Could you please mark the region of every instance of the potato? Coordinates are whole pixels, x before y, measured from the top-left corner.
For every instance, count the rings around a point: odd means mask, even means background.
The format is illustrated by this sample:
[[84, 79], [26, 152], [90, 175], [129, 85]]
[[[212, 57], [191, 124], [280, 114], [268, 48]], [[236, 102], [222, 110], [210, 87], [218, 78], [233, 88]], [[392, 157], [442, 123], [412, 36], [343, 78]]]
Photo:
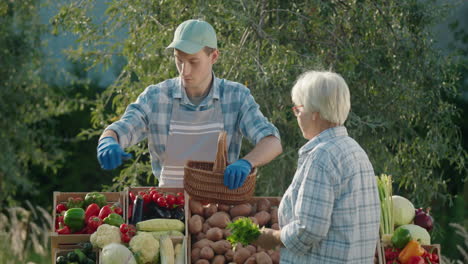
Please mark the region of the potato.
[[223, 237], [223, 233], [221, 229], [217, 227], [213, 227], [208, 230], [206, 234], [207, 239], [214, 241], [217, 241], [222, 239]]
[[227, 224], [230, 222], [230, 218], [228, 214], [225, 212], [217, 212], [214, 214], [209, 218], [208, 217], [207, 223], [212, 227], [218, 227], [222, 229], [226, 228]]
[[195, 243], [192, 245], [192, 249], [196, 248], [211, 247], [211, 246], [214, 242], [205, 238], [205, 239], [200, 240]]
[[191, 262], [195, 262], [200, 259], [200, 250], [202, 249], [198, 248], [192, 248], [191, 253]]
[[255, 214], [255, 219], [256, 217], [259, 226], [265, 226], [270, 221], [271, 217], [270, 213], [269, 213], [265, 211], [261, 211]]
[[235, 252], [231, 249], [229, 249], [229, 251], [228, 249], [224, 255], [226, 259], [226, 261], [230, 262], [233, 261], [234, 253]]
[[196, 261], [195, 264], [210, 264], [210, 262], [208, 260], [204, 259], [200, 259]]
[[239, 263], [244, 263], [250, 256], [250, 252], [249, 250], [245, 248], [240, 248], [242, 249], [237, 249], [235, 253], [233, 258], [234, 262]]
[[214, 204], [209, 204], [203, 207], [203, 214], [205, 218], [209, 218], [210, 217], [215, 213], [219, 210], [218, 209], [216, 205]]
[[230, 212], [228, 211], [232, 208], [231, 207], [230, 205], [222, 204], [218, 204], [218, 211], [219, 211]]
[[264, 252], [260, 252], [255, 254], [255, 257], [257, 264], [272, 264], [272, 260], [270, 256], [266, 253]]
[[277, 223], [275, 223], [271, 225], [271, 228], [275, 230], [280, 230], [279, 224]]
[[199, 232], [196, 236], [195, 238], [197, 242], [198, 241], [199, 241], [206, 238], [206, 233], [202, 232]]
[[225, 254], [228, 250], [232, 249], [232, 246], [230, 242], [226, 240], [220, 240], [215, 242], [211, 245], [211, 246], [216, 254], [220, 255]]
[[271, 204], [269, 200], [265, 198], [262, 198], [257, 201], [257, 212], [263, 211], [270, 212], [271, 206]]
[[189, 204], [189, 208], [193, 216], [193, 214], [196, 214], [202, 216], [203, 216], [203, 207], [201, 203], [201, 202], [191, 199], [190, 198]]
[[197, 234], [202, 231], [203, 219], [200, 215], [193, 215], [189, 220], [189, 224], [188, 222], [189, 228], [189, 233], [192, 234]]
[[255, 254], [257, 251], [256, 247], [252, 245], [247, 245], [245, 248], [249, 250], [251, 255]]
[[270, 219], [271, 224], [279, 223], [278, 222], [278, 208], [273, 208], [270, 213], [271, 215], [271, 221]]
[[245, 264], [257, 264], [256, 259], [254, 256], [250, 256], [244, 263]]
[[252, 217], [249, 217], [252, 221], [254, 224], [258, 224], [258, 219], [256, 217], [250, 216]]
[[223, 238], [226, 238], [230, 236], [231, 235], [231, 231], [228, 229], [223, 229]]
[[222, 255], [216, 255], [213, 259], [211, 263], [212, 264], [224, 264], [226, 260], [224, 256]]
[[241, 218], [246, 218], [243, 216], [237, 216], [233, 218], [232, 217], [232, 222], [234, 222]]
[[269, 254], [273, 264], [279, 264], [280, 262], [280, 252], [278, 251], [274, 251], [270, 254]]
[[246, 203], [244, 204], [236, 205], [230, 209], [230, 214], [232, 218], [236, 217], [237, 216], [249, 216], [252, 212], [252, 205], [248, 203]]
[[205, 246], [207, 247], [203, 247], [200, 251], [200, 258], [203, 259], [211, 260], [214, 256], [214, 252], [212, 248], [209, 246]]
[[204, 224], [203, 222], [202, 231], [202, 232], [206, 233], [211, 227], [206, 221]]

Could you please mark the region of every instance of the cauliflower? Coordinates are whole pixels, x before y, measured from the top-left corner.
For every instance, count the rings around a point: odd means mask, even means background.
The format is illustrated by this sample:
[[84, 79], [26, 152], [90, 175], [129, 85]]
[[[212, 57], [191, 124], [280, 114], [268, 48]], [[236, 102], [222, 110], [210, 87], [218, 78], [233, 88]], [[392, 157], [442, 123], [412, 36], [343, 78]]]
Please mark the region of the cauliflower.
[[120, 230], [118, 227], [106, 224], [103, 224], [98, 227], [97, 231], [92, 234], [90, 238], [91, 243], [95, 246], [102, 248], [111, 243], [121, 243], [121, 235]]
[[131, 239], [129, 244], [130, 248], [137, 258], [138, 263], [157, 263], [159, 252], [159, 241], [154, 238], [150, 233], [143, 232], [139, 232], [138, 234]]

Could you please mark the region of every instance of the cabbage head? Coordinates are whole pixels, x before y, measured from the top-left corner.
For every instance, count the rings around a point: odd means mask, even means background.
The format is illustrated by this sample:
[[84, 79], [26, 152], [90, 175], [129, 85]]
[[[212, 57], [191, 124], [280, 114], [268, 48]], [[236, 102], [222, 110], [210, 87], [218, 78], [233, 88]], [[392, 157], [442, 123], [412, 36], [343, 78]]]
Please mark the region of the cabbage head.
[[102, 249], [101, 256], [101, 264], [137, 264], [137, 263], [132, 253], [128, 248], [121, 244], [116, 243], [112, 243], [107, 245]]

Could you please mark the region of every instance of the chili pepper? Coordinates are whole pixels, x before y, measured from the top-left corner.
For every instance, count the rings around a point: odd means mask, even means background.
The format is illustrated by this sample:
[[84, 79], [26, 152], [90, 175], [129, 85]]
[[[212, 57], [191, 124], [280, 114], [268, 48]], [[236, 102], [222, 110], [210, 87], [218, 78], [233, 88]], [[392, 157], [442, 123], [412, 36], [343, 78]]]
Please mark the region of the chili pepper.
[[68, 209], [66, 205], [61, 203], [57, 205], [56, 208], [56, 213], [59, 214], [60, 214]]
[[105, 217], [103, 221], [106, 225], [107, 224], [119, 227], [120, 225], [124, 223], [123, 217], [115, 213], [111, 213], [106, 218]]
[[407, 243], [411, 240], [411, 235], [409, 230], [405, 228], [399, 227], [394, 232], [391, 239], [392, 244], [397, 248], [401, 249], [405, 247]]
[[83, 227], [85, 223], [84, 221], [85, 217], [85, 211], [81, 208], [71, 208], [66, 211], [64, 217], [64, 223], [69, 227], [72, 232], [75, 232], [83, 228]]
[[82, 208], [84, 203], [83, 199], [80, 197], [69, 197], [66, 205], [68, 209], [75, 208]]
[[87, 226], [89, 229], [89, 230], [93, 232], [97, 230], [97, 228], [104, 222], [100, 218], [96, 216], [93, 216], [89, 218], [87, 222]]
[[91, 204], [87, 206], [85, 213], [85, 221], [87, 221], [90, 217], [94, 216], [98, 216], [100, 211], [100, 208], [98, 204], [94, 203]]
[[113, 213], [113, 212], [110, 205], [106, 205], [102, 207], [99, 213], [98, 217], [101, 219], [102, 219], [106, 218], [109, 214]]
[[413, 256], [421, 256], [423, 255], [425, 251], [418, 242], [414, 240], [410, 240], [404, 248], [400, 253], [398, 257], [398, 260], [403, 264], [408, 264], [409, 259]]
[[60, 223], [59, 226], [60, 229], [57, 230], [57, 233], [60, 234], [71, 234], [71, 231], [69, 227]]
[[105, 195], [101, 193], [97, 192], [90, 192], [92, 193], [87, 193], [85, 197], [85, 206], [87, 206], [93, 203], [97, 204], [100, 207], [102, 207], [106, 205], [107, 204], [107, 200]]

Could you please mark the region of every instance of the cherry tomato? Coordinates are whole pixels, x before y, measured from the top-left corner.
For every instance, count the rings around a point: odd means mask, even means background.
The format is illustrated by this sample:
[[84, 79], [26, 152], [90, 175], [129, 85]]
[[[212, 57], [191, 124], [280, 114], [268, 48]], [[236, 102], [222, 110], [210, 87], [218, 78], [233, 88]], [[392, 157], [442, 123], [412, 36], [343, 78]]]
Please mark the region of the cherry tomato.
[[160, 196], [157, 200], [157, 203], [159, 207], [167, 207], [168, 204], [167, 203], [166, 198], [165, 198], [161, 196], [161, 198]]
[[185, 202], [185, 200], [183, 196], [177, 196], [176, 199], [176, 205], [180, 206], [184, 206]]
[[146, 193], [142, 196], [144, 205], [146, 205], [150, 203], [151, 201], [152, 203], [152, 198], [148, 193], [147, 195]]
[[147, 192], [143, 191], [138, 192], [139, 195], [143, 197], [146, 193], [147, 195]]
[[157, 203], [158, 198], [161, 197], [161, 194], [157, 192], [153, 194], [152, 197], [153, 202]]
[[170, 194], [169, 194], [167, 195], [166, 196], [166, 201], [168, 205], [169, 208], [172, 208], [175, 204], [176, 206], [176, 197], [174, 195]]
[[150, 186], [149, 191], [156, 190], [156, 188], [155, 187], [151, 187]]

